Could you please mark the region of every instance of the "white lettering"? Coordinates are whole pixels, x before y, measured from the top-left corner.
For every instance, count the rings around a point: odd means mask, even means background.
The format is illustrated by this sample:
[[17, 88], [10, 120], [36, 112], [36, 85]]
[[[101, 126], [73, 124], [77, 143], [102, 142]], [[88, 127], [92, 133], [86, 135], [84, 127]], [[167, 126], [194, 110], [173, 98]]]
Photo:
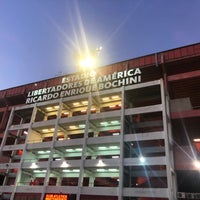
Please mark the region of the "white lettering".
[[45, 88], [38, 89], [33, 91], [29, 91], [27, 95], [26, 104], [28, 104], [40, 102], [59, 98], [62, 98], [75, 95], [81, 94], [107, 89], [119, 87], [127, 85], [136, 84], [142, 82], [141, 77], [142, 71], [138, 68], [134, 68], [136, 69], [131, 69], [101, 76], [97, 77], [95, 72], [93, 71], [81, 74], [78, 74], [62, 78], [62, 84]]

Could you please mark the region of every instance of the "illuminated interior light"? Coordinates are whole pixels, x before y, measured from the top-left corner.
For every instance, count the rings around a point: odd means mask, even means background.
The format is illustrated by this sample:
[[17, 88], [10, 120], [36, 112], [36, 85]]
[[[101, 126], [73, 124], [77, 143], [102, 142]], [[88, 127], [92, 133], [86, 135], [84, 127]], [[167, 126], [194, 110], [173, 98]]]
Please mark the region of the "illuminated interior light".
[[105, 102], [110, 100], [110, 98], [109, 97], [106, 97], [102, 98], [102, 102], [103, 100]]
[[46, 110], [50, 111], [54, 109], [52, 107], [48, 107], [47, 106]]
[[55, 109], [58, 109], [60, 107], [58, 106], [54, 106]]
[[75, 102], [74, 101], [73, 106], [79, 106], [81, 104], [79, 102]]
[[81, 110], [82, 113], [85, 113], [87, 111], [85, 110]]
[[106, 150], [107, 148], [108, 147], [102, 146], [97, 148], [100, 150]]
[[47, 154], [51, 152], [48, 150], [44, 151], [38, 151], [38, 154]]
[[119, 169], [111, 168], [109, 169], [108, 170], [108, 171], [115, 172], [119, 171], [117, 170]]
[[80, 172], [80, 170], [78, 169], [74, 169], [71, 171], [76, 172]]
[[113, 105], [109, 106], [109, 108], [115, 108], [116, 106], [117, 105]]
[[62, 114], [67, 115], [69, 114], [69, 112], [65, 112]]
[[69, 126], [70, 129], [76, 129], [76, 126], [72, 125], [73, 126]]
[[55, 161], [60, 161], [62, 159], [60, 158], [55, 158]]
[[74, 150], [78, 151], [82, 151], [82, 148], [77, 148]]
[[44, 151], [38, 151], [38, 154], [44, 154]]
[[61, 171], [66, 172], [70, 172], [72, 171], [68, 169], [64, 169]]
[[117, 146], [111, 146], [108, 148], [113, 149], [119, 149], [119, 147]]
[[100, 122], [100, 125], [105, 126], [109, 125], [108, 124], [108, 122]]
[[64, 138], [58, 138], [59, 141], [64, 140]]
[[37, 173], [45, 173], [47, 171], [45, 170], [35, 170], [32, 172]]
[[113, 159], [119, 158], [119, 156], [112, 156]]
[[200, 142], [200, 138], [196, 138], [192, 140], [195, 142]]
[[105, 172], [107, 170], [103, 169], [96, 169], [97, 172]]
[[46, 133], [47, 132], [50, 130], [46, 129], [42, 129], [42, 132]]
[[114, 133], [111, 135], [115, 136], [120, 134], [119, 133]]
[[116, 121], [111, 121], [111, 124], [119, 124], [119, 121], [115, 120]]
[[55, 129], [56, 128], [51, 128], [50, 131], [54, 131]]
[[82, 101], [83, 106], [84, 105], [88, 105], [88, 101]]
[[112, 99], [115, 100], [116, 100], [120, 98], [117, 94], [116, 96], [112, 96]]
[[66, 152], [74, 152], [74, 149], [66, 149]]
[[77, 148], [75, 149], [66, 149], [66, 152], [73, 152], [78, 151], [82, 151], [82, 148]]
[[95, 106], [94, 108], [91, 108], [91, 111], [95, 111], [96, 110]]
[[29, 133], [26, 131], [22, 132], [26, 135]]
[[79, 127], [81, 128], [85, 128], [85, 124], [80, 124]]

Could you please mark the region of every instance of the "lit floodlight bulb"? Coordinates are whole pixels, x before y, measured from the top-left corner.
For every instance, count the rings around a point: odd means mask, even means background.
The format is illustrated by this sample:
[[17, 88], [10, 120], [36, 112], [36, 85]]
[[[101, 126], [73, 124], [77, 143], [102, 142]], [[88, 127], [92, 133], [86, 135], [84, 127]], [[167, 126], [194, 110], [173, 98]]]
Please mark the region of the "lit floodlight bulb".
[[140, 156], [139, 159], [141, 163], [144, 163], [145, 162], [145, 158], [142, 156]]
[[99, 56], [101, 51], [102, 51], [103, 47], [101, 46], [100, 46], [96, 48], [96, 55]]
[[84, 69], [89, 68], [90, 68], [90, 69], [94, 67], [95, 61], [93, 57], [92, 56], [88, 56], [86, 57], [81, 59], [79, 62], [80, 67]]
[[194, 166], [198, 169], [200, 169], [200, 161], [196, 160], [195, 160], [193, 164], [194, 164]]

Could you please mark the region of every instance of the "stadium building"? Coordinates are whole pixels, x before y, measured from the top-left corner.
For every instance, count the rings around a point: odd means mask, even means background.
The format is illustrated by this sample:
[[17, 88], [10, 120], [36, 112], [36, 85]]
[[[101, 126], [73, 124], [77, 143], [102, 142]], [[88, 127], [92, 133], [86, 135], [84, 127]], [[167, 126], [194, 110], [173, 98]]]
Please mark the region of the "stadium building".
[[0, 199], [24, 200], [155, 200], [200, 199], [200, 164], [199, 160], [200, 152], [200, 43], [136, 58], [98, 68], [93, 71], [80, 72], [11, 88], [0, 91], [0, 135], [1, 140], [0, 153]]

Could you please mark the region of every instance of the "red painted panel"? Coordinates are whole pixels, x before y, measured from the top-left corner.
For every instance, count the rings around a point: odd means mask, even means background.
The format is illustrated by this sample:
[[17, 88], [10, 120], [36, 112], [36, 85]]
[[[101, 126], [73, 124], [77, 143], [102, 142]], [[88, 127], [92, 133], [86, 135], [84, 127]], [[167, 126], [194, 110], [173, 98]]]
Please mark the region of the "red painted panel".
[[3, 99], [5, 95], [6, 91], [7, 90], [3, 90], [1, 91], [0, 92], [0, 99]]
[[171, 118], [174, 119], [185, 118], [196, 117], [200, 117], [200, 109], [198, 110], [194, 110], [179, 112], [175, 112], [171, 113]]
[[170, 59], [174, 59], [174, 52], [176, 51], [169, 51], [168, 54], [168, 58]]
[[194, 47], [193, 46], [189, 46], [188, 49], [188, 53], [189, 55], [193, 55], [195, 52], [194, 51]]
[[181, 50], [181, 56], [185, 56], [184, 57], [188, 55], [187, 50], [187, 48], [183, 48], [179, 50]]
[[23, 94], [25, 90], [25, 86], [20, 86], [22, 87], [17, 87], [8, 89], [6, 93], [6, 97], [13, 96], [17, 94]]
[[194, 46], [194, 50], [195, 54], [200, 54], [200, 44], [198, 44]]
[[194, 78], [200, 76], [200, 70], [197, 70], [195, 71], [184, 73], [173, 75], [167, 77], [168, 79], [168, 81], [174, 81], [190, 78]]
[[176, 59], [180, 57], [181, 55], [180, 49], [176, 49], [174, 52], [174, 58], [176, 58]]
[[144, 65], [144, 58], [140, 58], [139, 61], [139, 65], [142, 66]]

